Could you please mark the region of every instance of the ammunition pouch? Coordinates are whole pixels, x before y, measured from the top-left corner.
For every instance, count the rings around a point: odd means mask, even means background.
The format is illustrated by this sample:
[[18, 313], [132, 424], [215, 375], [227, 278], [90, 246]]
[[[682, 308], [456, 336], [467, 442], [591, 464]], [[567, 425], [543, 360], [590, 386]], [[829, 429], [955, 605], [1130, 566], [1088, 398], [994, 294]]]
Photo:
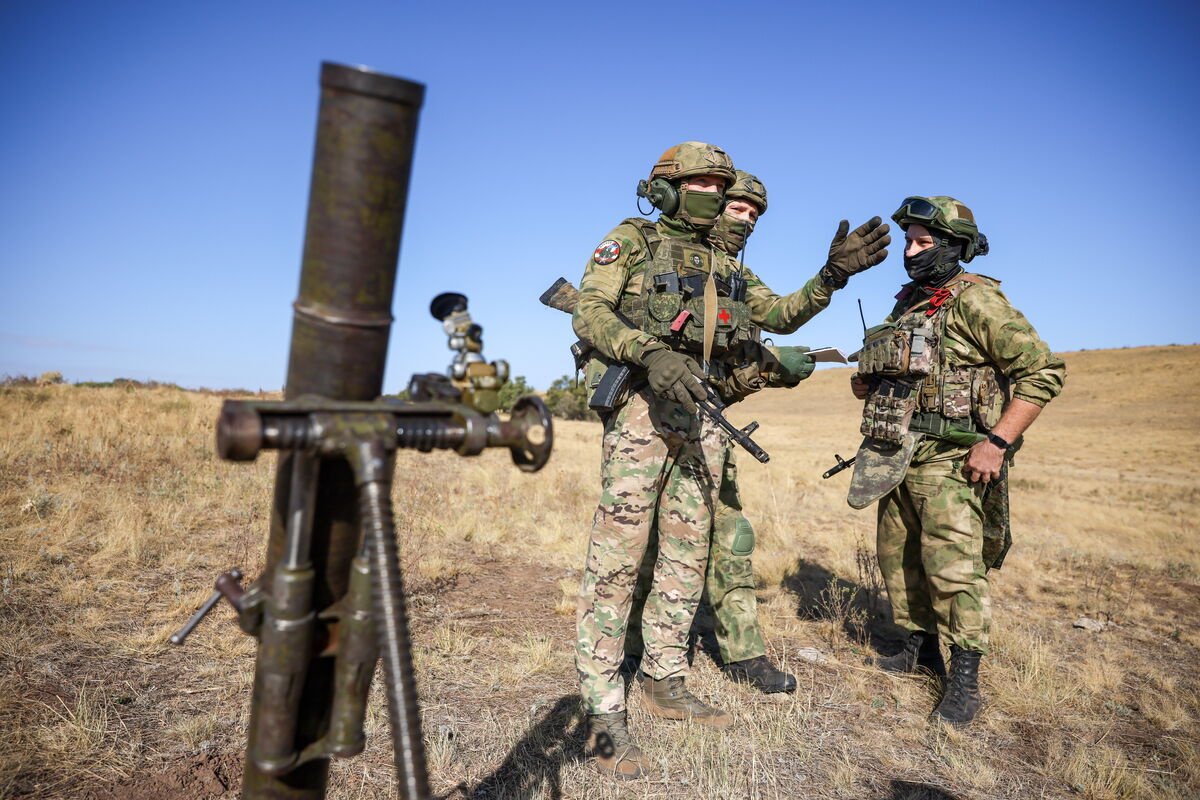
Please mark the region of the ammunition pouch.
[[865, 405], [860, 432], [868, 439], [897, 446], [903, 442], [917, 407], [916, 392], [916, 385], [910, 382], [883, 378], [878, 380]]
[[864, 338], [864, 345], [859, 355], [858, 373], [864, 377], [921, 377], [929, 374], [932, 368], [932, 342], [934, 334], [932, 327], [905, 328], [893, 323], [887, 323], [870, 328]]

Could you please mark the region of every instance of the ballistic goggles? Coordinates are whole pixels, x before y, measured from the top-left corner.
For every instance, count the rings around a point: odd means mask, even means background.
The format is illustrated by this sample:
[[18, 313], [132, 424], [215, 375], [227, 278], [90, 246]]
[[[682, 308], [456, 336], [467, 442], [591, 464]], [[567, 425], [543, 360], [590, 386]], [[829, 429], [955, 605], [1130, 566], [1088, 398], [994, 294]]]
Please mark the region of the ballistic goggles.
[[937, 222], [941, 216], [941, 211], [926, 199], [921, 197], [907, 197], [900, 207], [893, 215], [894, 220], [909, 219], [925, 222]]

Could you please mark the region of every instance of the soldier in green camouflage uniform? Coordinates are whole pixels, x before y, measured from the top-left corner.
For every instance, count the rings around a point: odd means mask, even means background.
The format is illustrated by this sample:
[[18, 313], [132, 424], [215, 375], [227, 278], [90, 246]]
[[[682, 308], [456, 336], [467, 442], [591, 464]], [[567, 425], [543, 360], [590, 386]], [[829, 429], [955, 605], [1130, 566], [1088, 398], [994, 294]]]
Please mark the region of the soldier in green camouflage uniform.
[[887, 228], [877, 218], [851, 233], [843, 221], [826, 264], [807, 288], [787, 296], [778, 296], [735, 260], [707, 243], [706, 236], [721, 214], [724, 190], [734, 181], [733, 165], [722, 149], [690, 141], [667, 150], [638, 190], [663, 212], [655, 224], [635, 219], [622, 222], [597, 246], [584, 272], [574, 319], [577, 331], [597, 348], [586, 370], [589, 388], [595, 389], [612, 366], [632, 364], [645, 379], [625, 396], [612, 399], [604, 419], [600, 502], [596, 511], [578, 606], [577, 669], [590, 728], [589, 747], [601, 767], [625, 779], [646, 774], [645, 757], [629, 738], [625, 717], [624, 683], [620, 675], [626, 629], [636, 577], [657, 514], [659, 551], [643, 616], [643, 700], [648, 713], [724, 728], [730, 716], [701, 702], [685, 689], [687, 636], [703, 587], [714, 501], [728, 453], [728, 443], [717, 427], [698, 415], [695, 400], [706, 397], [700, 380], [724, 383], [733, 379], [733, 365], [756, 325], [774, 332], [790, 332], [827, 305], [834, 289], [845, 285], [850, 275], [882, 260]]
[[[730, 451], [716, 499], [703, 598], [711, 609], [723, 673], [733, 681], [750, 685], [764, 693], [793, 692], [796, 687], [795, 677], [776, 668], [767, 657], [765, 644], [759, 628], [752, 557], [755, 544], [753, 527], [742, 512], [734, 450]], [[733, 186], [726, 193], [725, 211], [708, 236], [709, 242], [735, 258], [741, 254], [749, 236], [768, 204], [766, 188], [756, 176], [738, 169]], [[657, 537], [653, 534], [639, 573], [624, 649], [632, 662], [640, 660], [642, 653], [640, 622], [642, 607], [649, 590], [657, 552]], [[811, 374], [814, 364], [801, 347], [768, 348], [775, 357], [782, 357], [778, 378], [771, 374], [762, 385], [793, 387]]]
[[968, 724], [981, 708], [977, 667], [987, 649], [990, 620], [988, 569], [998, 567], [1008, 546], [1007, 469], [1013, 446], [1047, 403], [1061, 391], [1066, 368], [1021, 313], [1011, 306], [994, 278], [966, 273], [960, 264], [988, 251], [969, 208], [950, 196], [908, 197], [892, 219], [906, 231], [905, 269], [913, 280], [902, 288], [887, 322], [868, 331], [851, 388], [865, 402], [862, 432], [867, 437], [859, 453], [848, 501], [858, 509], [878, 499], [877, 556], [896, 624], [910, 633], [903, 652], [878, 661], [888, 671], [946, 674], [938, 636], [947, 638], [951, 655], [950, 672], [934, 717], [958, 726]]

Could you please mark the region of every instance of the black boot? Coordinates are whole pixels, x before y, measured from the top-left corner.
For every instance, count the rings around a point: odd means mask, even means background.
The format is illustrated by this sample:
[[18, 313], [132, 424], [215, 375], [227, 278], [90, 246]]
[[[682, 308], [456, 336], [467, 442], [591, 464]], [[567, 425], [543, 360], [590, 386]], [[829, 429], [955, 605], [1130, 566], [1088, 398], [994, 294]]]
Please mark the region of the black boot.
[[913, 673], [924, 672], [944, 679], [947, 673], [945, 663], [941, 654], [938, 634], [919, 631], [911, 632], [903, 650], [895, 655], [877, 658], [875, 664], [885, 671], [901, 673]]
[[965, 726], [973, 720], [979, 711], [982, 704], [978, 683], [978, 670], [982, 653], [959, 648], [952, 644], [950, 674], [947, 681], [944, 695], [932, 714], [933, 718], [942, 720], [957, 727]]
[[745, 660], [733, 662], [723, 665], [722, 669], [726, 676], [734, 682], [749, 685], [766, 694], [794, 692], [797, 684], [794, 676], [776, 668], [767, 657], [764, 655]]

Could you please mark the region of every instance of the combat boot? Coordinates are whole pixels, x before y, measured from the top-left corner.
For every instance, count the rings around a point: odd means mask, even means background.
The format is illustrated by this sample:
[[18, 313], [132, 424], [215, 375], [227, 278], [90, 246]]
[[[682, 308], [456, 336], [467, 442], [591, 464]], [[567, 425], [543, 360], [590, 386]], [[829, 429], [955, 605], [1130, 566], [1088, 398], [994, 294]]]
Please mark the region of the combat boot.
[[724, 711], [706, 704], [686, 690], [683, 678], [677, 676], [656, 680], [647, 675], [642, 683], [644, 704], [648, 713], [654, 716], [678, 720], [690, 720], [700, 724], [720, 729], [728, 728], [732, 723], [732, 717]]
[[632, 741], [627, 729], [625, 711], [604, 714], [588, 715], [589, 731], [586, 747], [587, 755], [594, 758], [598, 768], [620, 780], [633, 780], [641, 778], [648, 774], [650, 768], [648, 760], [644, 754]]
[[959, 727], [965, 726], [973, 720], [979, 711], [982, 704], [978, 683], [978, 670], [982, 653], [959, 648], [951, 644], [951, 655], [950, 672], [943, 697], [933, 712], [932, 717]]
[[766, 656], [762, 655], [750, 659], [733, 662], [723, 665], [722, 669], [727, 678], [734, 682], [751, 686], [764, 694], [781, 693], [793, 693], [796, 689], [797, 684], [794, 676], [778, 669]]
[[902, 651], [894, 655], [875, 659], [877, 666], [886, 671], [900, 673], [912, 673], [925, 672], [943, 679], [948, 675], [940, 648], [938, 635], [915, 630], [910, 635]]

